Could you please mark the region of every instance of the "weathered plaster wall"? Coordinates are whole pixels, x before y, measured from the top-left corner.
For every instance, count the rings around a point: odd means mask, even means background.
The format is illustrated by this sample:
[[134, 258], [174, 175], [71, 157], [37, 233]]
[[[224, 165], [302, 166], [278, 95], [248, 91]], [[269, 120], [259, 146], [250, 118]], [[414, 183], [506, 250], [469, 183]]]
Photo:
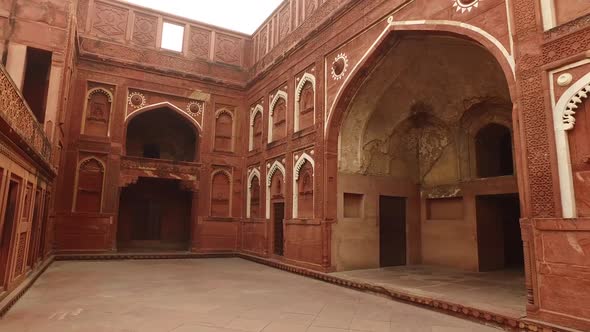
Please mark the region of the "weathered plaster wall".
[[[417, 200], [413, 208], [408, 207], [408, 225], [412, 224], [412, 217], [420, 221], [420, 233], [408, 234], [408, 243], [420, 243], [420, 250], [413, 260], [427, 264], [450, 266], [474, 271], [478, 271], [477, 226], [475, 216], [464, 214], [475, 201], [464, 201], [459, 189], [461, 182], [474, 177], [472, 170], [475, 160], [471, 148], [477, 129], [472, 128], [501, 119], [510, 128], [510, 97], [504, 76], [497, 62], [487, 51], [476, 44], [458, 38], [417, 35], [402, 36], [369, 76], [351, 104], [341, 129], [339, 159], [339, 221], [342, 216], [341, 194], [347, 190], [365, 194], [367, 198], [364, 208], [364, 224], [339, 223], [334, 227], [333, 254], [339, 268], [362, 266], [378, 267], [378, 197], [373, 188], [382, 188], [383, 179], [390, 179], [392, 188], [400, 187], [399, 182], [413, 184], [416, 192], [401, 192], [393, 196], [413, 197]], [[458, 193], [451, 194], [454, 201], [437, 200], [441, 194], [432, 193], [433, 202], [425, 196], [427, 192], [434, 192], [439, 186], [456, 186]], [[454, 215], [429, 215], [430, 204], [440, 204], [442, 214], [449, 209], [457, 211]], [[368, 236], [369, 241], [362, 241], [363, 236]]]

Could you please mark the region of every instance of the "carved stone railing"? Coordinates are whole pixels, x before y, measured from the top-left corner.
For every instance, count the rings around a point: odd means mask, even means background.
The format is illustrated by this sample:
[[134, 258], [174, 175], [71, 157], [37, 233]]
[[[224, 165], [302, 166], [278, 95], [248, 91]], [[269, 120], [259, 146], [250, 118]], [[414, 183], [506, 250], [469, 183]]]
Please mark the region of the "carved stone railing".
[[8, 125], [30, 148], [41, 160], [50, 165], [52, 151], [50, 142], [44, 131], [43, 127], [37, 120], [35, 116], [25, 101], [23, 96], [2, 65], [0, 65], [0, 116]]

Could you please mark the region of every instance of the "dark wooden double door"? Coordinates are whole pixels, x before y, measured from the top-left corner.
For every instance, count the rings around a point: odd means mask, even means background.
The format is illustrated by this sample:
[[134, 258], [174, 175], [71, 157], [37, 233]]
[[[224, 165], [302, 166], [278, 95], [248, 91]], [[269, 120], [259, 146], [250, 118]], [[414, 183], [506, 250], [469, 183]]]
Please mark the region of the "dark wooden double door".
[[381, 267], [406, 265], [406, 198], [400, 197], [380, 196], [379, 201], [379, 230], [380, 262]]

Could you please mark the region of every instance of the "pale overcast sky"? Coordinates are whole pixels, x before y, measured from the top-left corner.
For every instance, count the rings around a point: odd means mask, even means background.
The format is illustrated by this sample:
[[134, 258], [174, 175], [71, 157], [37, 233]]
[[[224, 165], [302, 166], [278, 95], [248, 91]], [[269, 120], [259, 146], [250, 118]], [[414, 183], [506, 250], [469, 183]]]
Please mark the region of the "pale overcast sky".
[[284, 0], [127, 0], [128, 2], [199, 21], [210, 24], [245, 33], [252, 34], [262, 23], [278, 6]]

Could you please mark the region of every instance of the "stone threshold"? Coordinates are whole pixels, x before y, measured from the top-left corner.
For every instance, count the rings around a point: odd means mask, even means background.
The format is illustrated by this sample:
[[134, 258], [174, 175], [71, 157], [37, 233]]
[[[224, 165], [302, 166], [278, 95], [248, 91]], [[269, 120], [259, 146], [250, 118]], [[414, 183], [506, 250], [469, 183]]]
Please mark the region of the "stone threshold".
[[327, 282], [339, 286], [388, 298], [392, 300], [409, 304], [490, 326], [501, 328], [508, 331], [531, 332], [583, 332], [575, 330], [550, 325], [523, 317], [510, 317], [506, 315], [470, 307], [447, 301], [416, 295], [403, 291], [367, 282], [354, 281], [329, 274], [289, 264], [273, 259], [269, 259], [243, 253], [230, 252], [208, 253], [176, 252], [137, 252], [124, 253], [57, 254], [49, 258], [43, 263], [42, 267], [27, 277], [19, 286], [0, 302], [0, 319], [20, 299], [42, 273], [55, 261], [129, 260], [142, 259], [199, 259], [222, 258], [239, 258], [303, 276]]

